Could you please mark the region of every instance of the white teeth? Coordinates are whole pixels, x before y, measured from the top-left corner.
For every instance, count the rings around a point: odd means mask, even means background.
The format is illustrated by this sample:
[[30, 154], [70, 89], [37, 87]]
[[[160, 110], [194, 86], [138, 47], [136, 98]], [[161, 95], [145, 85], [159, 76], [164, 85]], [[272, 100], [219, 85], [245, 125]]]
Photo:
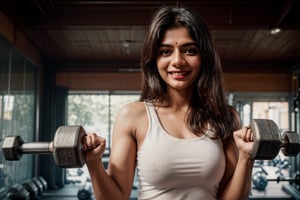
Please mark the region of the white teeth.
[[171, 72], [171, 74], [179, 76], [182, 75], [186, 74], [186, 72]]

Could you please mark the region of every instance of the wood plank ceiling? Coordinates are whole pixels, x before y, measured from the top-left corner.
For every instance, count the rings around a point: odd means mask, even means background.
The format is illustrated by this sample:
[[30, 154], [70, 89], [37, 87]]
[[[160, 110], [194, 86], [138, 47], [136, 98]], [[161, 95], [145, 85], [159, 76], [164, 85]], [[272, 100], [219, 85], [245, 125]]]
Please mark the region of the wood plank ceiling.
[[[88, 1], [78, 0], [35, 0], [17, 1], [2, 0], [1, 9], [21, 26], [31, 40], [54, 64], [57, 70], [80, 70], [115, 71], [134, 71], [139, 69], [140, 51], [151, 13], [158, 7], [167, 4], [185, 5], [198, 11], [203, 17], [210, 28], [225, 71], [278, 71], [287, 72], [299, 65], [300, 57], [300, 1], [296, 0], [209, 0], [187, 1], [102, 1], [92, 0]], [[270, 34], [270, 29], [279, 27], [283, 30], [276, 35]]]

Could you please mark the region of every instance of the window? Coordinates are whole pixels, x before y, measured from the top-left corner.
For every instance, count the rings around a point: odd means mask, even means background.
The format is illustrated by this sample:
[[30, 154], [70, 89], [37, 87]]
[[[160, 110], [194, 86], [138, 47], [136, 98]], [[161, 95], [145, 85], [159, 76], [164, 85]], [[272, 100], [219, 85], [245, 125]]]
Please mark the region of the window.
[[136, 93], [131, 92], [131, 93], [118, 92], [112, 93], [111, 92], [93, 93], [89, 94], [85, 93], [79, 93], [71, 92], [68, 96], [68, 100], [67, 125], [82, 125], [87, 132], [94, 132], [106, 138], [107, 140], [107, 148], [110, 149], [110, 142], [112, 127], [115, 119], [118, 112], [124, 105], [138, 100], [140, 95]]
[[[0, 143], [7, 135], [20, 135], [24, 141], [32, 141], [36, 133], [36, 111], [37, 91], [38, 69], [30, 60], [14, 47], [0, 35], [0, 55], [1, 59], [0, 66]], [[30, 155], [23, 155], [18, 162], [8, 161], [3, 157], [1, 152], [0, 157], [0, 200], [7, 190], [13, 185], [32, 177], [34, 168], [33, 157]]]
[[[92, 93], [70, 92], [68, 96], [67, 111], [67, 125], [81, 125], [88, 132], [93, 132], [101, 136], [106, 138], [107, 143], [106, 145], [107, 149], [105, 154], [103, 158], [104, 165], [107, 166], [108, 162], [108, 156], [110, 151], [111, 143], [111, 134], [114, 122], [117, 114], [120, 109], [126, 104], [137, 101], [140, 97], [139, 93], [135, 92], [106, 92]], [[85, 181], [89, 176], [86, 166], [81, 169], [67, 169], [67, 183], [81, 183]]]

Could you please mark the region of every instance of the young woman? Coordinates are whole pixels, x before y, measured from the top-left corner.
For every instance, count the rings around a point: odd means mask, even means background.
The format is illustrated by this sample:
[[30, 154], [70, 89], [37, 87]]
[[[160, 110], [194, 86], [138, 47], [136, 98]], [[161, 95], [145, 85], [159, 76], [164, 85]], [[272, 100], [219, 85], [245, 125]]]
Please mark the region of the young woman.
[[236, 200], [247, 199], [250, 191], [252, 169], [254, 161], [250, 159], [253, 144], [252, 131], [246, 127], [241, 127], [238, 115], [231, 107], [226, 104], [222, 83], [222, 75], [221, 66], [213, 45], [210, 33], [200, 17], [193, 11], [180, 7], [162, 7], [157, 11], [152, 20], [144, 44], [141, 63], [143, 78], [141, 101], [129, 104], [121, 109], [116, 119], [113, 131], [112, 148], [107, 171], [100, 160], [105, 148], [105, 139], [93, 133], [85, 137], [84, 146], [86, 153], [86, 162], [91, 178], [96, 199], [113, 200], [127, 200], [130, 196], [136, 167], [137, 168], [139, 183], [139, 200], [176, 200], [223, 199]]

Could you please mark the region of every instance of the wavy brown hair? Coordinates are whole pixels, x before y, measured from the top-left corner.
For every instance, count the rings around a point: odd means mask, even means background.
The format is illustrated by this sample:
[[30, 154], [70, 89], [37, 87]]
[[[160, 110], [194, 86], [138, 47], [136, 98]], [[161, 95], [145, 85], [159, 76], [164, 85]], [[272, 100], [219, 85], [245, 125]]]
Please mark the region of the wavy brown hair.
[[218, 137], [225, 139], [231, 137], [233, 131], [237, 129], [240, 125], [236, 115], [234, 109], [227, 105], [222, 82], [222, 68], [207, 26], [197, 13], [186, 8], [181, 7], [163, 6], [153, 16], [148, 32], [145, 39], [142, 54], [141, 63], [143, 79], [142, 84], [141, 101], [168, 102], [167, 89], [166, 83], [162, 79], [159, 74], [156, 61], [157, 59], [159, 46], [166, 31], [171, 28], [181, 26], [185, 27], [198, 46], [202, 60], [200, 72], [197, 79], [194, 84], [190, 103], [190, 107], [187, 119], [189, 129], [195, 133], [202, 133], [206, 130], [205, 125], [209, 123], [215, 130]]

